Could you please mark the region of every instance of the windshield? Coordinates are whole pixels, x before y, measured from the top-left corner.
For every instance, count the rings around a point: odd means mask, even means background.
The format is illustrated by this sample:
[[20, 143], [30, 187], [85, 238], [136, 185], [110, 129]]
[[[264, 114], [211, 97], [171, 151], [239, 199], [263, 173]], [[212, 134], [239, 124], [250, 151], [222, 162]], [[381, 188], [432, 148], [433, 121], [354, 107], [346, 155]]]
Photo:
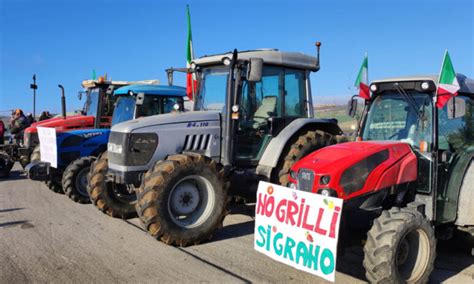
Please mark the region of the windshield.
[[175, 108], [175, 104], [179, 105], [179, 109], [182, 110], [184, 109], [183, 104], [183, 97], [145, 95], [144, 101], [142, 105], [138, 105], [135, 114], [135, 110], [136, 102], [135, 97], [128, 95], [123, 95], [118, 97], [112, 119], [112, 125], [116, 124], [137, 118], [150, 116], [160, 114], [169, 113], [177, 111]]
[[94, 89], [90, 91], [88, 97], [87, 95], [86, 108], [86, 115], [91, 116], [96, 116], [98, 107], [99, 93], [99, 89]]
[[198, 103], [196, 105], [196, 110], [202, 110], [217, 111], [222, 112], [225, 104], [226, 97], [227, 79], [229, 72], [229, 67], [220, 66], [218, 67], [206, 68], [201, 72], [202, 79], [200, 85], [200, 90], [198, 99]]
[[133, 119], [134, 115], [135, 105], [135, 98], [131, 96], [127, 95], [123, 95], [125, 96], [120, 96], [117, 100], [117, 102], [113, 113], [112, 120], [112, 125], [113, 125], [126, 121]]
[[412, 97], [416, 104], [411, 104], [401, 95], [397, 92], [386, 93], [378, 96], [371, 104], [364, 127], [362, 136], [363, 140], [397, 140], [409, 143], [415, 147], [419, 147], [421, 141], [432, 142], [432, 108], [431, 97], [427, 94], [414, 91], [407, 91], [408, 96]]

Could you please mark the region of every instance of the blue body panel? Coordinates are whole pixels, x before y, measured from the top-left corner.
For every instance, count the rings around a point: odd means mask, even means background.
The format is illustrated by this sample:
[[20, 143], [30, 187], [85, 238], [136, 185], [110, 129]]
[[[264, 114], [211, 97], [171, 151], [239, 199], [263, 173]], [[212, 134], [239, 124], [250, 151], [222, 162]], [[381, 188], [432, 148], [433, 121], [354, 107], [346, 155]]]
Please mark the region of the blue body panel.
[[97, 156], [106, 150], [108, 140], [110, 133], [110, 129], [85, 129], [59, 133], [57, 134], [58, 164], [58, 169], [63, 169], [69, 165], [73, 161], [79, 158], [89, 156]]
[[131, 91], [136, 94], [139, 93], [145, 93], [146, 95], [169, 96], [179, 96], [186, 97], [186, 88], [178, 86], [173, 86], [151, 85], [128, 85], [130, 86], [125, 86], [118, 89], [114, 91], [114, 95], [126, 95]]

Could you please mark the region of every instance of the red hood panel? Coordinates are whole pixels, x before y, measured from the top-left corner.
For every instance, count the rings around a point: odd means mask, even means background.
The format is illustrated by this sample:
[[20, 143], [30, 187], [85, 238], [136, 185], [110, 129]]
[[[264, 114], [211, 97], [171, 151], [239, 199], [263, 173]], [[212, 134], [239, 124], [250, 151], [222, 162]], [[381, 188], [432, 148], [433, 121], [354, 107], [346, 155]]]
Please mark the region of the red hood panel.
[[63, 117], [59, 117], [53, 118], [35, 123], [25, 130], [25, 133], [37, 133], [37, 127], [46, 127], [55, 128], [58, 132], [76, 129], [80, 129], [93, 128], [94, 126], [95, 116], [73, 115], [75, 116], [69, 116], [64, 119]]
[[[315, 192], [322, 188], [330, 188], [336, 190], [339, 197], [346, 199], [368, 192], [407, 182], [415, 181], [417, 178], [417, 159], [409, 144], [396, 141], [363, 141], [359, 142], [350, 142], [331, 146], [323, 148], [313, 153], [302, 159], [293, 166], [292, 171], [298, 173], [300, 169], [306, 169], [311, 170], [314, 174], [314, 181], [312, 191]], [[328, 185], [322, 185], [319, 183], [321, 176], [330, 176], [330, 181]], [[297, 181], [289, 177], [292, 182]]]

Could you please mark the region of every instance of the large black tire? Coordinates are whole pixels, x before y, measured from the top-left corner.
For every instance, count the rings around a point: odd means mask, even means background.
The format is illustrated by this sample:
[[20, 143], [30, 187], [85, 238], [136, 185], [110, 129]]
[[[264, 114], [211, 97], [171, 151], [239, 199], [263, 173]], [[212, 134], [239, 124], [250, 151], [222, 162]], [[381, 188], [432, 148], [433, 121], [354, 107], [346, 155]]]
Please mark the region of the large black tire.
[[170, 156], [164, 161], [157, 162], [154, 167], [145, 174], [144, 181], [138, 191], [137, 213], [151, 235], [169, 245], [185, 246], [198, 244], [211, 239], [214, 232], [222, 227], [223, 220], [227, 212], [226, 208], [228, 200], [227, 191], [224, 185], [223, 176], [223, 169], [210, 158], [195, 153], [186, 153]]
[[45, 183], [48, 188], [52, 191], [56, 193], [63, 194], [64, 194], [64, 192], [61, 184], [57, 181], [46, 181]]
[[8, 154], [4, 152], [0, 152], [0, 178], [5, 178], [9, 177], [10, 172], [14, 165], [14, 161], [10, 159], [10, 158]]
[[135, 209], [136, 197], [133, 186], [129, 185], [116, 184], [107, 180], [106, 176], [108, 168], [108, 156], [106, 151], [91, 165], [90, 173], [88, 191], [91, 202], [102, 212], [112, 217], [117, 218], [126, 219], [135, 218], [137, 214]]
[[434, 267], [434, 263], [436, 256], [436, 240], [434, 235], [434, 231], [428, 220], [419, 212], [415, 209], [395, 207], [389, 210], [385, 210], [375, 221], [367, 236], [367, 241], [364, 248], [364, 259], [363, 264], [366, 270], [366, 277], [372, 283], [424, 283], [428, 282], [430, 274]]
[[74, 161], [68, 165], [63, 174], [62, 179], [62, 186], [65, 193], [69, 198], [75, 202], [83, 204], [91, 203], [87, 189], [88, 185], [88, 174], [90, 170], [91, 165], [96, 158], [91, 156], [83, 157]]
[[288, 177], [291, 168], [298, 160], [315, 151], [322, 148], [336, 143], [335, 137], [328, 133], [317, 130], [315, 131], [307, 131], [293, 140], [291, 144], [286, 147], [281, 156], [282, 157], [274, 170], [275, 175], [272, 177], [273, 182], [278, 183], [284, 186], [287, 186], [289, 181]]

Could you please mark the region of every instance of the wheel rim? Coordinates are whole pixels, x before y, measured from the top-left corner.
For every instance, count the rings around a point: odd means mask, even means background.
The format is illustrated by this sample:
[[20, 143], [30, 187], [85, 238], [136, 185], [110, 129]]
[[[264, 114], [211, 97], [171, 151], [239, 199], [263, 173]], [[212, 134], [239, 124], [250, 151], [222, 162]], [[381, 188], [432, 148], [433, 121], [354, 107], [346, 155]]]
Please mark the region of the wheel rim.
[[170, 193], [168, 201], [168, 211], [174, 223], [183, 228], [192, 228], [197, 227], [204, 223], [211, 215], [215, 202], [216, 197], [211, 182], [207, 179], [201, 176], [193, 175], [181, 179], [173, 188]]
[[91, 168], [87, 167], [80, 170], [76, 177], [75, 184], [75, 186], [78, 192], [81, 196], [88, 197], [87, 189], [88, 181], [87, 175], [90, 169]]
[[399, 273], [402, 279], [409, 283], [418, 282], [424, 274], [428, 266], [431, 252], [431, 250], [429, 238], [425, 231], [421, 229], [417, 229], [407, 233], [399, 244], [396, 256], [396, 261]]
[[112, 187], [112, 192], [115, 199], [122, 203], [128, 204], [132, 204], [136, 202], [137, 201], [137, 197], [135, 192], [135, 188], [133, 185], [129, 184], [121, 184], [109, 183], [106, 185]]

